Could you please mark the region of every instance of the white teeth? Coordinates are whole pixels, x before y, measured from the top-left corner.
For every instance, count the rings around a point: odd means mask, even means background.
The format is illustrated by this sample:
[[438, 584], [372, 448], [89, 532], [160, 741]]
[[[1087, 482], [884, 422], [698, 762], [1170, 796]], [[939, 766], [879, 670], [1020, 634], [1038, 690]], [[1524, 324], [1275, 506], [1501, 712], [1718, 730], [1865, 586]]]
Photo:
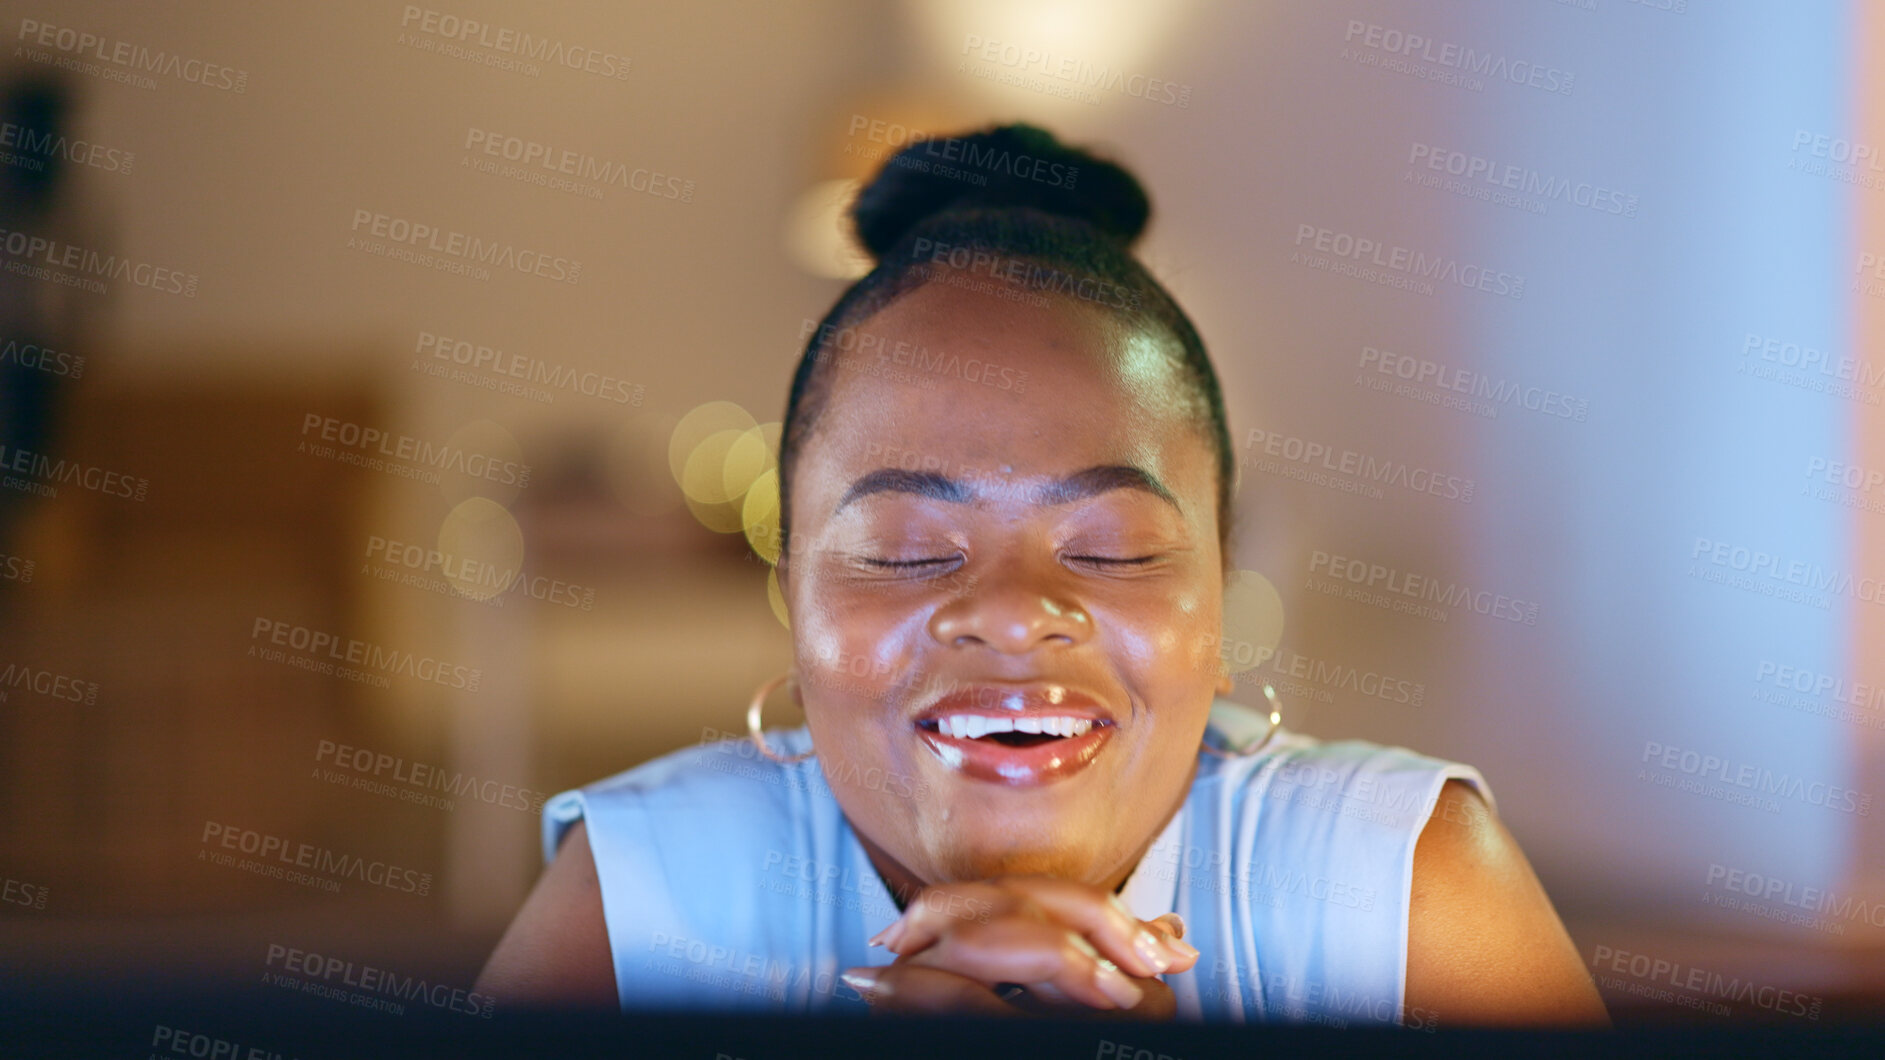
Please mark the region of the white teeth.
[[1020, 717], [997, 717], [974, 714], [942, 716], [936, 719], [938, 731], [957, 739], [979, 739], [994, 733], [1015, 732], [1050, 735], [1063, 738], [1077, 737], [1091, 730], [1095, 723], [1090, 719], [1061, 716], [1032, 715]]

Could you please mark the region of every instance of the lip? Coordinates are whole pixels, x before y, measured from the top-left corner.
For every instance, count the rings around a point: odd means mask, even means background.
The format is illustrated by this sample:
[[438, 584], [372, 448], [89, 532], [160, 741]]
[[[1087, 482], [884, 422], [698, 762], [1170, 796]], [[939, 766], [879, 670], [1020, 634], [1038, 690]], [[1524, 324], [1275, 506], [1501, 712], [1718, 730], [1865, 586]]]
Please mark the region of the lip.
[[[984, 684], [959, 687], [920, 711], [911, 721], [918, 738], [944, 767], [972, 779], [1017, 787], [1038, 786], [1065, 779], [1089, 767], [1119, 727], [1111, 713], [1095, 698], [1057, 684], [1004, 685]], [[956, 738], [934, 727], [940, 717], [955, 714], [1008, 718], [1056, 716], [1086, 719], [1094, 724], [1085, 734], [1042, 741], [1029, 746], [1009, 746], [990, 738]]]

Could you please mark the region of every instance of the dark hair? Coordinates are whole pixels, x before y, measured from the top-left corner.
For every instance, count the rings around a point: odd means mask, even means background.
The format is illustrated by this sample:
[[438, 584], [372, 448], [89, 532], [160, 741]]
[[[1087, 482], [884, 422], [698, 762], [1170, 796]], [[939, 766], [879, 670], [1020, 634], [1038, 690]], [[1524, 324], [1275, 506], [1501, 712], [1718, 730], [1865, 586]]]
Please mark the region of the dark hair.
[[1160, 328], [1178, 341], [1183, 371], [1217, 454], [1218, 532], [1228, 570], [1235, 466], [1220, 387], [1200, 336], [1170, 295], [1133, 256], [1130, 249], [1149, 221], [1150, 204], [1138, 181], [1121, 166], [1060, 143], [1043, 128], [1013, 123], [964, 136], [914, 142], [894, 155], [859, 193], [850, 211], [857, 235], [876, 260], [875, 268], [845, 291], [811, 335], [794, 374], [783, 425], [779, 457], [780, 565], [789, 557], [790, 480], [797, 453], [811, 436], [830, 391], [827, 350], [842, 334], [937, 275], [937, 264], [956, 252], [1000, 257], [1008, 283], [1020, 288], [1088, 299]]

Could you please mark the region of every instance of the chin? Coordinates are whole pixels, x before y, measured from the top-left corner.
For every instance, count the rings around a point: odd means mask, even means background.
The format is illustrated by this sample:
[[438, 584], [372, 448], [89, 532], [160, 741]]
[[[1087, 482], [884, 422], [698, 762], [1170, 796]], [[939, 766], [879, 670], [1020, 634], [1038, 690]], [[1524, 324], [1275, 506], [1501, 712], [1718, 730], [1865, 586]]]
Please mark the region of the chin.
[[1092, 852], [1085, 849], [1069, 849], [1063, 836], [1058, 842], [1049, 837], [1035, 843], [1010, 836], [986, 836], [956, 842], [937, 860], [939, 868], [953, 880], [976, 880], [1008, 875], [1044, 875], [1072, 879], [1085, 879], [1092, 874], [1093, 861]]

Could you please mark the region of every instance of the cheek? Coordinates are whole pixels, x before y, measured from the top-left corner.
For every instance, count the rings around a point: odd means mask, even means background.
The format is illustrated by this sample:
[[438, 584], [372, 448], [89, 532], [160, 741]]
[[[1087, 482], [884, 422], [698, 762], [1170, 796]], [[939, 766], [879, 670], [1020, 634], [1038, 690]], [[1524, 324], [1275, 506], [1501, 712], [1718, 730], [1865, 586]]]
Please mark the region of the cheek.
[[1216, 682], [1219, 665], [1217, 645], [1221, 636], [1221, 597], [1206, 590], [1183, 590], [1173, 595], [1148, 600], [1140, 607], [1116, 610], [1109, 627], [1110, 651], [1145, 681], [1171, 685], [1186, 685]]
[[806, 614], [794, 628], [797, 670], [808, 694], [839, 703], [859, 700], [876, 701], [886, 698], [913, 669], [921, 633], [926, 627], [922, 616], [903, 608], [860, 606], [836, 606]]
[[828, 781], [854, 819], [883, 822], [903, 811], [885, 808], [905, 803], [916, 769], [906, 742], [896, 738], [907, 708], [905, 684], [915, 669], [916, 657], [908, 609], [862, 606], [835, 593], [823, 593], [826, 604], [794, 618], [795, 663], [807, 720]]
[[1183, 630], [1180, 643], [1175, 648], [1179, 656], [1188, 660], [1193, 671], [1204, 672], [1214, 679], [1218, 668], [1219, 645], [1223, 634], [1222, 594], [1215, 586], [1208, 590], [1202, 590], [1182, 595], [1174, 608], [1179, 628]]

